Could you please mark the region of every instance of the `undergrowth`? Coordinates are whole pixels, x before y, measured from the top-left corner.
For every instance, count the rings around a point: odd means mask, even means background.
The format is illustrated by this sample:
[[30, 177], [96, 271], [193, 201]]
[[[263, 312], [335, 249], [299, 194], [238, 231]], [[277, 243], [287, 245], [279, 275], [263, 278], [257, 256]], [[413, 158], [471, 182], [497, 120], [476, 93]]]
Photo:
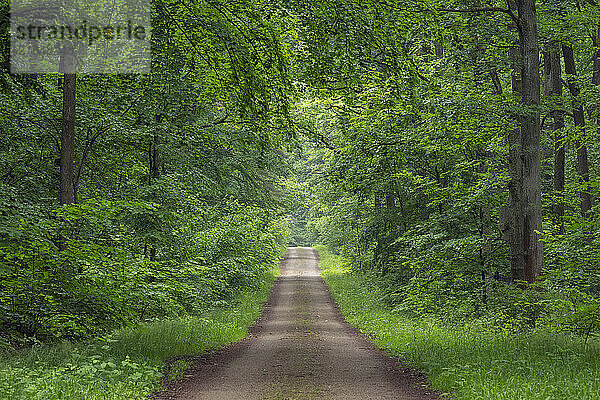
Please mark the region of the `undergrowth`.
[[177, 379], [189, 365], [185, 360], [177, 360], [166, 369], [164, 363], [178, 356], [200, 354], [206, 350], [218, 348], [241, 339], [246, 335], [248, 327], [257, 319], [267, 298], [277, 270], [269, 274], [257, 291], [239, 294], [229, 305], [208, 311], [200, 316], [169, 320], [159, 320], [120, 330], [96, 340], [79, 343], [64, 342], [57, 345], [43, 345], [20, 351], [0, 354], [0, 399], [47, 400], [83, 400], [142, 399], [158, 387], [160, 381]]
[[322, 246], [316, 246], [320, 254], [324, 278], [348, 322], [372, 337], [376, 345], [425, 373], [435, 388], [455, 400], [498, 400], [519, 399], [536, 400], [563, 399], [596, 400], [600, 391], [600, 344], [594, 340], [588, 340], [572, 335], [540, 331], [516, 334], [486, 329], [477, 324], [457, 326], [446, 325], [432, 319], [415, 319], [393, 312], [381, 302], [382, 293], [364, 277], [350, 273], [342, 260]]

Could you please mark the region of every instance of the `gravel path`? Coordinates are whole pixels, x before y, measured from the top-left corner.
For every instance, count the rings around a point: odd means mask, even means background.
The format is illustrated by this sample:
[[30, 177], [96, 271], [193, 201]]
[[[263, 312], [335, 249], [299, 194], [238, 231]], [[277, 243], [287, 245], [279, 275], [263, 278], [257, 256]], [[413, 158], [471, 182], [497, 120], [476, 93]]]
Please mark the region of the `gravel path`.
[[425, 380], [412, 370], [405, 368], [378, 350], [363, 336], [344, 321], [319, 273], [317, 252], [310, 248], [290, 248], [281, 265], [281, 275], [277, 280], [262, 315], [247, 338], [222, 350], [196, 360], [183, 380], [170, 384], [165, 391], [154, 395], [153, 399], [196, 399], [227, 400], [281, 399], [296, 400], [310, 399], [379, 400], [386, 399], [409, 400], [439, 399], [438, 395], [427, 387]]

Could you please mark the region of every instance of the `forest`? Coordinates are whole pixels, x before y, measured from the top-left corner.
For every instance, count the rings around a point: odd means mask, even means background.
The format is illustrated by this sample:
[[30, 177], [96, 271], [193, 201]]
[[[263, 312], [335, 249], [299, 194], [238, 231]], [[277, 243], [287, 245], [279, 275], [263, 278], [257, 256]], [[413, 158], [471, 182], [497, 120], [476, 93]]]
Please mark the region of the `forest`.
[[15, 73], [11, 60], [11, 3], [0, 2], [0, 399], [140, 399], [183, 374], [190, 364], [184, 358], [240, 340], [259, 316], [287, 247], [312, 246], [319, 250], [325, 280], [349, 322], [374, 338], [376, 344], [424, 373], [435, 388], [453, 399], [597, 399], [600, 387], [600, 5], [594, 0], [318, 0], [149, 0], [151, 63], [146, 73], [96, 73], [74, 70], [63, 73]]

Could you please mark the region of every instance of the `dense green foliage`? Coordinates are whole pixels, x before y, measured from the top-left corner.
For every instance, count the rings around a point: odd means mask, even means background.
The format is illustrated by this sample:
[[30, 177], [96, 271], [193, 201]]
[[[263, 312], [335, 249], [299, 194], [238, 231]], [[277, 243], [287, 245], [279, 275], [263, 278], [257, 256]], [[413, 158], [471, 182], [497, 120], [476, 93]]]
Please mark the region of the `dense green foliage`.
[[[565, 0], [470, 1], [419, 0], [404, 2], [341, 0], [318, 1], [152, 0], [152, 70], [141, 75], [19, 75], [9, 73], [9, 5], [3, 0], [0, 7], [0, 200], [0, 349], [10, 352], [35, 345], [116, 336], [104, 353], [92, 346], [39, 351], [57, 354], [47, 369], [36, 372], [35, 356], [10, 359], [8, 388], [20, 386], [19, 375], [27, 381], [60, 379], [75, 356], [91, 372], [97, 365], [130, 367], [127, 353], [116, 348], [143, 349], [156, 328], [175, 353], [154, 349], [147, 355], [148, 381], [123, 385], [122, 397], [137, 396], [156, 381], [154, 372], [164, 358], [202, 350], [202, 334], [193, 350], [186, 343], [193, 332], [213, 329], [204, 322], [207, 311], [230, 306], [242, 295], [260, 290], [286, 245], [324, 244], [340, 252], [353, 276], [328, 279], [342, 291], [363, 289], [367, 279], [393, 313], [388, 322], [398, 333], [409, 328], [396, 315], [437, 320], [426, 339], [463, 358], [442, 368], [481, 366], [486, 352], [470, 357], [459, 343], [463, 331], [445, 331], [438, 323], [485, 331], [479, 339], [491, 353], [504, 344], [536, 355], [524, 361], [524, 370], [551, 368], [563, 355], [542, 350], [556, 345], [582, 355], [580, 337], [592, 344], [600, 330], [600, 170], [596, 167], [600, 158], [600, 8], [596, 3]], [[453, 358], [431, 347], [431, 360], [416, 359], [417, 347], [402, 355], [442, 377], [433, 357]], [[503, 342], [506, 334], [525, 335], [531, 342]], [[231, 341], [242, 333], [236, 329], [223, 335]], [[548, 338], [541, 331], [573, 335]], [[462, 393], [454, 382], [439, 385]], [[456, 371], [445, 375], [471, 382]]]
[[[269, 214], [261, 209], [233, 204], [224, 209], [207, 209], [195, 215], [196, 221], [190, 218], [187, 222], [196, 225], [193, 232], [181, 222], [175, 225], [178, 239], [170, 243], [172, 249], [165, 249], [165, 259], [152, 261], [142, 255], [143, 248], [135, 245], [135, 233], [125, 222], [134, 217], [163, 212], [157, 204], [117, 204], [110, 202], [102, 204], [88, 202], [61, 208], [60, 220], [15, 221], [14, 225], [4, 225], [14, 233], [13, 240], [4, 248], [7, 267], [2, 277], [3, 331], [28, 340], [39, 340], [62, 337], [81, 338], [140, 321], [158, 318], [196, 315], [208, 307], [228, 301], [238, 292], [254, 289], [280, 254], [286, 237], [276, 237], [285, 227], [269, 221]], [[77, 227], [79, 237], [70, 239], [66, 247], [59, 251], [50, 240], [66, 222]]]
[[[568, 2], [537, 2], [542, 83], [541, 105], [533, 110], [520, 104], [519, 83], [520, 73], [513, 59], [519, 37], [507, 5], [499, 2], [414, 2], [403, 6], [381, 3], [329, 2], [305, 10], [301, 17], [303, 51], [299, 65], [311, 67], [298, 73], [309, 77], [313, 85], [294, 110], [300, 124], [313, 140], [298, 168], [311, 213], [307, 222], [309, 242], [328, 244], [349, 259], [354, 272], [371, 276], [385, 293], [385, 302], [399, 309], [456, 321], [483, 317], [493, 324], [527, 330], [539, 324], [586, 334], [599, 331], [599, 312], [598, 191], [600, 176], [596, 166], [599, 157], [597, 111], [599, 67], [597, 44], [598, 6]], [[511, 179], [510, 138], [519, 127], [520, 117], [540, 112], [542, 165], [541, 172], [543, 265], [536, 283], [527, 291], [511, 269], [510, 222], [515, 210], [509, 207], [509, 189], [520, 183]], [[550, 94], [549, 54], [567, 54], [572, 47], [577, 75], [562, 73], [562, 95]], [[565, 149], [565, 189], [556, 189], [560, 161], [554, 157], [563, 145]], [[581, 105], [586, 122], [584, 127], [576, 126], [572, 115]], [[589, 174], [581, 175], [580, 150], [585, 146]], [[580, 195], [591, 196], [592, 208], [584, 211]], [[557, 112], [566, 126], [554, 130]], [[327, 41], [317, 40], [320, 30], [328, 30]], [[576, 85], [580, 93], [571, 93], [568, 81]], [[564, 205], [564, 216], [557, 214], [557, 206]], [[311, 61], [322, 51], [321, 63]]]
[[[152, 319], [195, 316], [216, 305], [222, 305], [242, 292], [256, 289], [288, 241], [288, 200], [281, 192], [287, 170], [281, 150], [286, 136], [288, 91], [285, 52], [272, 23], [259, 17], [255, 3], [197, 2], [192, 7], [176, 2], [155, 2], [153, 9], [153, 62], [151, 75], [79, 75], [77, 81], [74, 171], [66, 180], [73, 191], [74, 203], [59, 205], [58, 189], [61, 176], [61, 103], [64, 89], [59, 76], [40, 75], [18, 76], [1, 70], [0, 163], [0, 347], [15, 346], [65, 338], [80, 339]], [[179, 26], [194, 18], [205, 21], [181, 31]]]
[[457, 400], [536, 399], [596, 399], [600, 389], [600, 347], [597, 342], [585, 344], [582, 339], [540, 331], [517, 336], [491, 329], [489, 325], [477, 323], [458, 326], [448, 326], [427, 318], [418, 320], [410, 318], [402, 313], [392, 311], [381, 302], [385, 294], [370, 280], [363, 276], [348, 273], [347, 261], [329, 252], [324, 246], [320, 246], [321, 267], [324, 271], [323, 276], [347, 320], [363, 332], [370, 335], [379, 347], [420, 369], [427, 375], [434, 388], [444, 393], [451, 393], [451, 398]]

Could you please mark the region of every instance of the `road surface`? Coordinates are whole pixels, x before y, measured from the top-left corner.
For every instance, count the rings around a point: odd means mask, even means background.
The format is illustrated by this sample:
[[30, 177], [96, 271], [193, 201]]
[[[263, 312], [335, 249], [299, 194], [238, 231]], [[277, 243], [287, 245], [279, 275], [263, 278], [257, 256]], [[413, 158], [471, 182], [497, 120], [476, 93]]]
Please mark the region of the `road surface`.
[[195, 363], [184, 380], [170, 384], [164, 392], [154, 395], [155, 399], [267, 400], [344, 399], [411, 400], [440, 399], [418, 374], [402, 366], [377, 349], [363, 336], [344, 321], [320, 275], [317, 252], [312, 248], [289, 248], [281, 265], [281, 274], [275, 283], [269, 300], [261, 316], [246, 339]]

